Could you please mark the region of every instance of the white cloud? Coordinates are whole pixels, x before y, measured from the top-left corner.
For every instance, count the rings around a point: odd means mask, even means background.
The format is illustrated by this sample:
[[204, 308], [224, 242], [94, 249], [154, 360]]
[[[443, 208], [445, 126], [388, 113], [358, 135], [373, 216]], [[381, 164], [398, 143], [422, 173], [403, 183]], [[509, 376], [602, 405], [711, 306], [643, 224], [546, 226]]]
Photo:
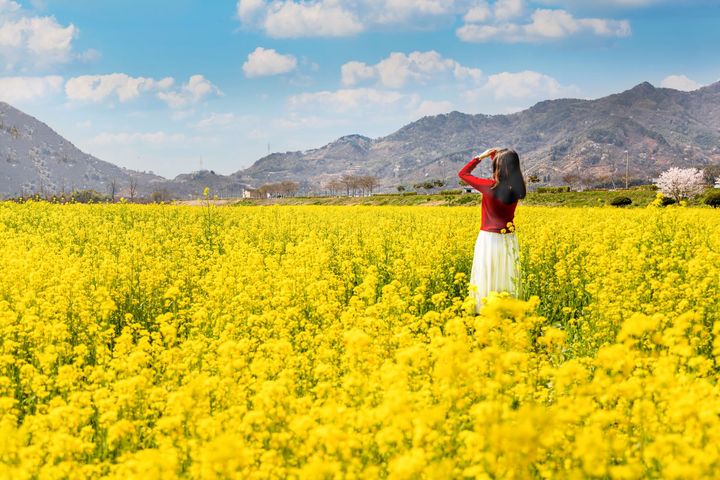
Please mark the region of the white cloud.
[[363, 81], [371, 79], [376, 76], [376, 72], [374, 68], [362, 62], [352, 61], [341, 66], [341, 81], [344, 86], [351, 86]]
[[561, 38], [576, 33], [581, 28], [580, 23], [570, 14], [563, 10], [538, 9], [532, 14], [532, 23], [524, 26], [524, 30], [529, 36], [533, 36], [549, 38]]
[[237, 119], [236, 115], [232, 113], [213, 113], [205, 117], [195, 124], [195, 128], [205, 128], [224, 127], [233, 124]]
[[143, 94], [155, 92], [158, 98], [173, 108], [182, 108], [199, 102], [213, 94], [221, 94], [219, 89], [201, 75], [194, 75], [183, 85], [175, 90], [171, 90], [175, 84], [175, 80], [171, 77], [157, 79], [142, 77], [132, 77], [124, 73], [115, 73], [103, 75], [88, 75], [71, 78], [65, 84], [65, 94], [71, 101], [92, 102], [100, 102], [111, 98], [115, 98], [122, 103], [139, 98]]
[[362, 81], [376, 79], [380, 85], [389, 88], [403, 88], [408, 82], [427, 83], [444, 75], [461, 81], [468, 80], [472, 82], [478, 82], [482, 76], [481, 69], [466, 67], [455, 60], [444, 58], [437, 52], [433, 51], [423, 52], [416, 51], [409, 54], [393, 52], [385, 59], [374, 65], [368, 65], [364, 63], [355, 61], [347, 63], [341, 67], [342, 81], [343, 86], [353, 86]]
[[611, 37], [626, 37], [632, 32], [628, 20], [618, 20], [595, 18], [576, 18], [565, 10], [537, 9], [531, 15], [529, 23], [520, 24], [514, 23], [474, 24], [470, 23], [459, 28], [456, 33], [461, 40], [468, 42], [480, 42], [493, 41], [509, 43], [526, 42], [533, 42], [565, 38], [573, 35], [588, 34]]
[[59, 76], [45, 76], [43, 77], [0, 77], [0, 101], [11, 103], [30, 101], [52, 94], [62, 91], [63, 78]]
[[158, 87], [163, 90], [171, 88], [174, 85], [175, 81], [172, 77], [166, 77], [156, 82], [158, 86]]
[[547, 38], [560, 38], [574, 34], [583, 31], [590, 31], [595, 34], [601, 36], [616, 36], [621, 37], [629, 35], [630, 31], [630, 27], [628, 22], [624, 20], [620, 21], [592, 18], [583, 18], [577, 19], [567, 12], [562, 10], [537, 9], [532, 16], [532, 23], [528, 25], [524, 26], [525, 31], [530, 37]]
[[465, 93], [465, 98], [472, 101], [490, 95], [497, 100], [520, 99], [548, 99], [579, 94], [578, 88], [573, 86], [564, 86], [552, 77], [538, 72], [525, 70], [520, 72], [503, 72], [489, 76], [486, 84], [479, 88]]
[[367, 2], [365, 7], [369, 14], [367, 20], [373, 23], [383, 24], [404, 22], [412, 18], [443, 15], [454, 13], [457, 2], [453, 0], [384, 0], [372, 2], [372, 1]]
[[88, 49], [77, 55], [77, 59], [83, 62], [94, 62], [100, 59], [102, 56], [101, 52], [95, 49]]
[[492, 17], [492, 13], [490, 8], [488, 4], [485, 0], [480, 0], [477, 4], [470, 8], [463, 18], [466, 23], [479, 23], [489, 21]]
[[122, 103], [137, 98], [143, 93], [156, 89], [165, 89], [170, 87], [173, 82], [171, 78], [162, 79], [158, 81], [151, 78], [139, 77], [131, 77], [123, 73], [115, 73], [106, 75], [88, 75], [76, 77], [69, 79], [65, 86], [66, 95], [70, 100], [98, 102], [114, 96]]
[[456, 32], [457, 36], [462, 40], [468, 42], [483, 42], [491, 40], [500, 41], [504, 41], [509, 43], [522, 41], [520, 34], [520, 27], [513, 24], [491, 25], [482, 25], [471, 24], [460, 27]]
[[[505, 42], [522, 42], [535, 41], [577, 33], [588, 33], [607, 36], [627, 36], [630, 30], [628, 21], [599, 18], [575, 18], [564, 10], [536, 9], [531, 15], [526, 0], [408, 0], [237, 0], [237, 17], [245, 27], [262, 30], [269, 36], [279, 38], [352, 36], [375, 27], [386, 29], [388, 25], [401, 25], [405, 28], [412, 29], [431, 27], [438, 24], [437, 18], [450, 19], [461, 15], [465, 23], [456, 33], [460, 38], [467, 41], [486, 41], [499, 33], [512, 34], [512, 38], [498, 39]], [[587, 0], [538, 0], [534, 3], [572, 7], [596, 7], [598, 3]], [[670, 0], [611, 0], [612, 4], [638, 6]]]
[[691, 91], [696, 90], [702, 87], [703, 85], [691, 79], [684, 75], [671, 75], [664, 78], [661, 82], [660, 86], [664, 88], [670, 88], [683, 91]]
[[265, 8], [265, 4], [264, 0], [239, 0], [237, 4], [237, 14], [238, 18], [244, 21], [250, 21]]
[[567, 8], [582, 7], [589, 6], [595, 8], [619, 7], [626, 8], [646, 7], [654, 5], [671, 3], [674, 0], [604, 0], [603, 2], [599, 2], [596, 0], [536, 0], [540, 3], [547, 5], [562, 6]]
[[159, 92], [156, 96], [173, 108], [182, 108], [192, 104], [198, 103], [212, 95], [222, 95], [220, 89], [214, 85], [202, 75], [197, 74], [190, 77], [187, 83], [182, 86], [180, 90], [164, 92]]
[[298, 108], [310, 106], [327, 108], [336, 112], [349, 113], [363, 109], [378, 107], [398, 107], [407, 108], [418, 104], [420, 99], [415, 95], [410, 95], [392, 91], [386, 91], [368, 88], [359, 88], [355, 89], [342, 89], [334, 91], [324, 91], [307, 93], [291, 96], [288, 101], [291, 108]]
[[247, 60], [243, 65], [243, 70], [246, 76], [251, 78], [256, 77], [283, 74], [295, 70], [297, 66], [297, 61], [294, 56], [280, 54], [273, 49], [266, 49], [258, 46], [254, 51], [249, 54]]
[[78, 33], [77, 28], [71, 24], [66, 26], [60, 25], [54, 17], [40, 17], [24, 16], [22, 11], [16, 8], [17, 3], [4, 1], [0, 6], [0, 58], [5, 64], [5, 70], [24, 70], [37, 67], [42, 68], [69, 61], [72, 57], [72, 42]]
[[263, 28], [271, 37], [282, 38], [313, 37], [334, 37], [351, 36], [363, 31], [364, 27], [351, 11], [346, 10], [336, 2], [331, 0], [314, 3], [299, 3], [290, 0], [271, 4], [263, 21]]
[[460, 111], [468, 111], [481, 112], [487, 114], [509, 114], [524, 110], [536, 103], [541, 101], [562, 98], [583, 98], [580, 90], [577, 86], [563, 84], [551, 76], [535, 71], [528, 70], [515, 72], [499, 72], [489, 76], [484, 84], [479, 87], [462, 91], [459, 95]]
[[375, 26], [382, 27], [393, 24], [404, 24], [411, 28], [417, 28], [420, 22], [442, 16], [449, 16], [465, 13], [469, 5], [477, 2], [472, 0], [354, 0], [350, 1], [332, 0], [238, 0], [236, 9], [237, 17], [245, 27], [260, 29], [270, 36], [278, 38], [313, 37], [331, 37], [352, 36]]
[[522, 15], [524, 8], [523, 0], [496, 0], [494, 7], [494, 12], [497, 19], [502, 21], [511, 19]]
[[10, 0], [0, 0], [0, 14], [19, 11], [21, 7], [17, 2]]
[[448, 101], [426, 101], [421, 102], [416, 111], [416, 117], [431, 116], [449, 112], [453, 109], [453, 104]]

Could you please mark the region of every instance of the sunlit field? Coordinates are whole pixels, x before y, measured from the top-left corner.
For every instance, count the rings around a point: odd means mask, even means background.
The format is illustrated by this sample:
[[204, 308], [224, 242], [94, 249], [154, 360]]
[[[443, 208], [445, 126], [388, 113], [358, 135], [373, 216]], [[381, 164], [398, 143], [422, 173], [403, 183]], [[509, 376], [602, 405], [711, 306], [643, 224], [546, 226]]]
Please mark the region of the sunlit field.
[[720, 211], [704, 208], [560, 208], [519, 206], [516, 221], [522, 261], [521, 298], [494, 297], [479, 316], [467, 291], [473, 248], [480, 225], [480, 207], [271, 206], [267, 207], [202, 207], [29, 204], [0, 204], [0, 477], [5, 478], [407, 478], [695, 478], [715, 476], [720, 469]]

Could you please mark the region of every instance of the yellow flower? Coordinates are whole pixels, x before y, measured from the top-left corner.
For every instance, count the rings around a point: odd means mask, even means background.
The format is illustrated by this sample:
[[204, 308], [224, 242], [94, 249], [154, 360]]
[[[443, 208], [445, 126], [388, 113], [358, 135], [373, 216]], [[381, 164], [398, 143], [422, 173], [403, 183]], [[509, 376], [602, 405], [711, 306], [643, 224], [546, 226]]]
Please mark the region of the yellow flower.
[[[443, 207], [347, 207], [293, 206], [213, 208], [210, 232], [207, 208], [126, 204], [62, 205], [32, 201], [22, 204], [0, 202], [0, 444], [4, 461], [0, 476], [10, 478], [424, 478], [468, 477], [485, 478], [711, 478], [716, 476], [720, 394], [714, 369], [720, 359], [720, 301], [715, 293], [720, 273], [720, 223], [711, 208], [612, 210], [523, 206], [516, 217], [523, 230], [515, 292], [481, 292], [471, 275], [477, 227], [475, 210]], [[475, 310], [479, 294], [486, 295], [481, 313]]]

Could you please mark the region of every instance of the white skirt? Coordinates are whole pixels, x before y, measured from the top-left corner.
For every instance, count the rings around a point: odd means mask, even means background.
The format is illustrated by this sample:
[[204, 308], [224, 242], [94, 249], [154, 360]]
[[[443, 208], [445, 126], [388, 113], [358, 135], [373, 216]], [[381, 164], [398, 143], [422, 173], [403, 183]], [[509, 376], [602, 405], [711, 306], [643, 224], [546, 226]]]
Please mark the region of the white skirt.
[[479, 313], [485, 299], [491, 291], [498, 292], [506, 291], [514, 296], [516, 292], [516, 280], [519, 274], [518, 254], [519, 250], [517, 237], [515, 232], [503, 234], [480, 230], [475, 244], [473, 261], [469, 283], [470, 294], [476, 299], [476, 312]]

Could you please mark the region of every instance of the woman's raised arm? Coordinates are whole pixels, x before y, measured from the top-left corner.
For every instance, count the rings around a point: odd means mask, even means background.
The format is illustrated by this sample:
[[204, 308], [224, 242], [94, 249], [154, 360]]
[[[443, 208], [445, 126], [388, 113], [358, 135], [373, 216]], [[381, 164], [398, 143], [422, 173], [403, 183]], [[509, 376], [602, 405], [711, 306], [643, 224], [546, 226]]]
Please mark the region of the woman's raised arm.
[[477, 177], [471, 174], [475, 167], [479, 164], [481, 160], [487, 156], [494, 157], [495, 149], [490, 149], [480, 155], [475, 157], [468, 162], [458, 173], [459, 178], [474, 188], [482, 193], [487, 193], [489, 189], [495, 182], [491, 179]]

